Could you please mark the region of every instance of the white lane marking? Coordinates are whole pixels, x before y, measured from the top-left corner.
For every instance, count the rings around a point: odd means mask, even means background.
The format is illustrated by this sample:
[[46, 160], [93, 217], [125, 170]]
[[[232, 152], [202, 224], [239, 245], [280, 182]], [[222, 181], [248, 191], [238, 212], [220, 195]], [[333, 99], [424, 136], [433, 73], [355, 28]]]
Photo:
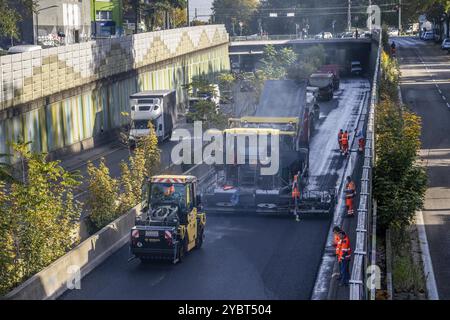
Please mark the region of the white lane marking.
[[428, 295], [428, 300], [439, 300], [439, 298], [433, 267], [430, 253], [429, 248], [422, 211], [416, 211], [416, 223], [418, 231], [419, 237], [419, 241], [421, 252], [423, 264], [424, 271], [426, 279], [426, 284]]
[[[416, 49], [415, 52], [420, 61], [426, 70], [430, 75], [429, 76], [431, 79], [434, 84], [435, 82], [435, 86], [438, 92], [441, 96], [443, 100], [444, 101], [446, 102], [447, 100], [442, 91], [437, 83], [436, 78], [435, 80], [433, 73], [432, 75], [427, 65], [424, 61], [423, 59], [417, 51]], [[447, 107], [450, 108], [450, 104], [448, 103], [446, 103]]]

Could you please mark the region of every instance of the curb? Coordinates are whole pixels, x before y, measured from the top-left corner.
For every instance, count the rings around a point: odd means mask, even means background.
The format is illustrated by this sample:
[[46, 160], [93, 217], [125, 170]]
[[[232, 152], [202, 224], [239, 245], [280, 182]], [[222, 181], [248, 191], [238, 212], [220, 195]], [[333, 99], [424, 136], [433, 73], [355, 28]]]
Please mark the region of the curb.
[[432, 263], [431, 256], [429, 250], [428, 242], [425, 227], [422, 211], [416, 211], [416, 225], [419, 237], [420, 250], [423, 263], [423, 268], [424, 274], [426, 281], [427, 294], [428, 300], [439, 300], [439, 297]]

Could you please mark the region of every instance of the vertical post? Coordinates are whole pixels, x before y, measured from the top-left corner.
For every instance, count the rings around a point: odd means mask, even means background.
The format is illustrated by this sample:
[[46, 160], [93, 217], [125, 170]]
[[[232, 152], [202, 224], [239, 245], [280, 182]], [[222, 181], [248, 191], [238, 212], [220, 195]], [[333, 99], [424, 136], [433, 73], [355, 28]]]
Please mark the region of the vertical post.
[[96, 38], [97, 36], [97, 28], [96, 13], [96, 2], [97, 1], [93, 0], [93, 9], [94, 13], [93, 11], [94, 21], [94, 34]]
[[402, 30], [402, 25], [401, 21], [402, 17], [402, 2], [403, 1], [399, 0], [399, 7], [398, 24], [398, 33], [399, 37]]
[[348, 10], [347, 23], [348, 31], [351, 32], [351, 7], [352, 3], [351, 0], [348, 0]]
[[37, 45], [38, 35], [38, 29], [39, 23], [38, 19], [39, 13], [37, 10], [36, 15], [36, 35], [34, 40], [34, 44]]
[[190, 20], [189, 5], [189, 0], [187, 0], [187, 7], [186, 5], [187, 9], [187, 25], [189, 28], [190, 24]]
[[370, 32], [372, 32], [372, 11], [373, 13], [372, 8], [372, 1], [370, 0], [369, 1], [368, 3], [369, 7], [370, 10], [368, 23], [369, 23], [368, 27]]
[[141, 0], [136, 0], [135, 7], [135, 34], [139, 33], [138, 32], [139, 12], [139, 7], [140, 3], [138, 2]]

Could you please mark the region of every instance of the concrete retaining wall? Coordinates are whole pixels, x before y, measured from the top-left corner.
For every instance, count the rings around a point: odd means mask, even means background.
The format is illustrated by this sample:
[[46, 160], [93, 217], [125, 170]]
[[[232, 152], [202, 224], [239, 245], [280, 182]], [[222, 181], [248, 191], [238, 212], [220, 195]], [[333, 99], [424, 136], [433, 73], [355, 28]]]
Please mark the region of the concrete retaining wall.
[[[110, 136], [111, 131], [126, 123], [128, 118], [121, 116], [121, 112], [129, 112], [129, 95], [141, 90], [177, 89], [177, 104], [182, 105], [186, 97], [181, 85], [189, 83], [193, 76], [203, 74], [212, 75], [229, 70], [228, 37], [223, 26], [217, 25], [200, 27], [184, 28], [143, 34], [43, 50], [36, 53], [12, 55], [0, 58], [0, 153], [8, 154], [13, 152], [7, 143], [21, 140], [31, 143], [30, 148], [36, 152], [57, 153], [62, 150], [78, 151], [85, 146], [95, 146], [102, 143], [104, 136]], [[47, 53], [54, 57], [49, 59]], [[88, 45], [89, 49], [81, 49]]]
[[136, 215], [140, 213], [140, 206], [137, 206], [128, 213], [122, 216], [101, 230], [84, 241], [75, 248], [43, 270], [29, 279], [6, 295], [5, 299], [22, 300], [34, 300], [55, 299], [70, 287], [75, 285], [77, 277], [80, 279], [86, 275], [113, 253], [125, 244], [129, 239], [130, 230], [134, 224]]
[[8, 108], [38, 99], [43, 97], [114, 75], [134, 70], [147, 65], [163, 61], [200, 50], [213, 47], [221, 44], [228, 43], [228, 35], [223, 25], [208, 25], [195, 27], [174, 29], [144, 33], [116, 38], [96, 40], [83, 43], [45, 49], [32, 52], [4, 56], [0, 57], [0, 110]]

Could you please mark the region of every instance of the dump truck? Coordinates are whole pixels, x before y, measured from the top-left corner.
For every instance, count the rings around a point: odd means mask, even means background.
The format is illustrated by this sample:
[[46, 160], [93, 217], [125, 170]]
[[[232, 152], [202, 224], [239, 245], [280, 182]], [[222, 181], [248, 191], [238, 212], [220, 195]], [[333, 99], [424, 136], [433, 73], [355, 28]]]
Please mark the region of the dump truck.
[[[315, 99], [316, 90], [309, 91], [306, 82], [299, 84], [292, 81], [283, 80], [281, 81], [267, 81], [264, 88], [259, 105], [254, 116], [229, 120], [229, 128], [223, 131], [224, 141], [224, 150], [227, 157], [230, 149], [237, 150], [234, 161], [215, 166], [215, 177], [210, 185], [206, 187], [203, 196], [205, 208], [208, 212], [245, 212], [268, 213], [293, 213], [297, 216], [303, 213], [329, 213], [334, 211], [336, 195], [334, 190], [313, 190], [300, 192], [301, 201], [296, 201], [292, 196], [294, 176], [296, 176], [301, 190], [307, 185], [308, 179], [309, 155], [309, 143], [314, 130], [314, 122], [320, 111]], [[261, 154], [266, 154], [273, 159], [278, 158], [278, 170], [272, 174], [266, 175], [262, 174], [262, 169], [268, 169], [271, 164], [266, 161], [258, 161]], [[260, 143], [263, 136], [273, 137], [278, 141], [277, 145], [278, 149], [274, 149], [273, 139], [266, 139], [268, 144]], [[243, 140], [248, 139], [244, 147], [238, 145], [239, 139]]]
[[145, 185], [143, 192], [142, 214], [136, 218], [135, 224], [130, 233], [130, 250], [132, 255], [144, 262], [157, 259], [164, 259], [176, 263], [182, 261], [186, 253], [196, 248], [202, 247], [206, 222], [206, 215], [201, 208], [201, 198], [198, 194], [198, 181], [195, 176], [185, 175], [158, 175], [150, 178]]

